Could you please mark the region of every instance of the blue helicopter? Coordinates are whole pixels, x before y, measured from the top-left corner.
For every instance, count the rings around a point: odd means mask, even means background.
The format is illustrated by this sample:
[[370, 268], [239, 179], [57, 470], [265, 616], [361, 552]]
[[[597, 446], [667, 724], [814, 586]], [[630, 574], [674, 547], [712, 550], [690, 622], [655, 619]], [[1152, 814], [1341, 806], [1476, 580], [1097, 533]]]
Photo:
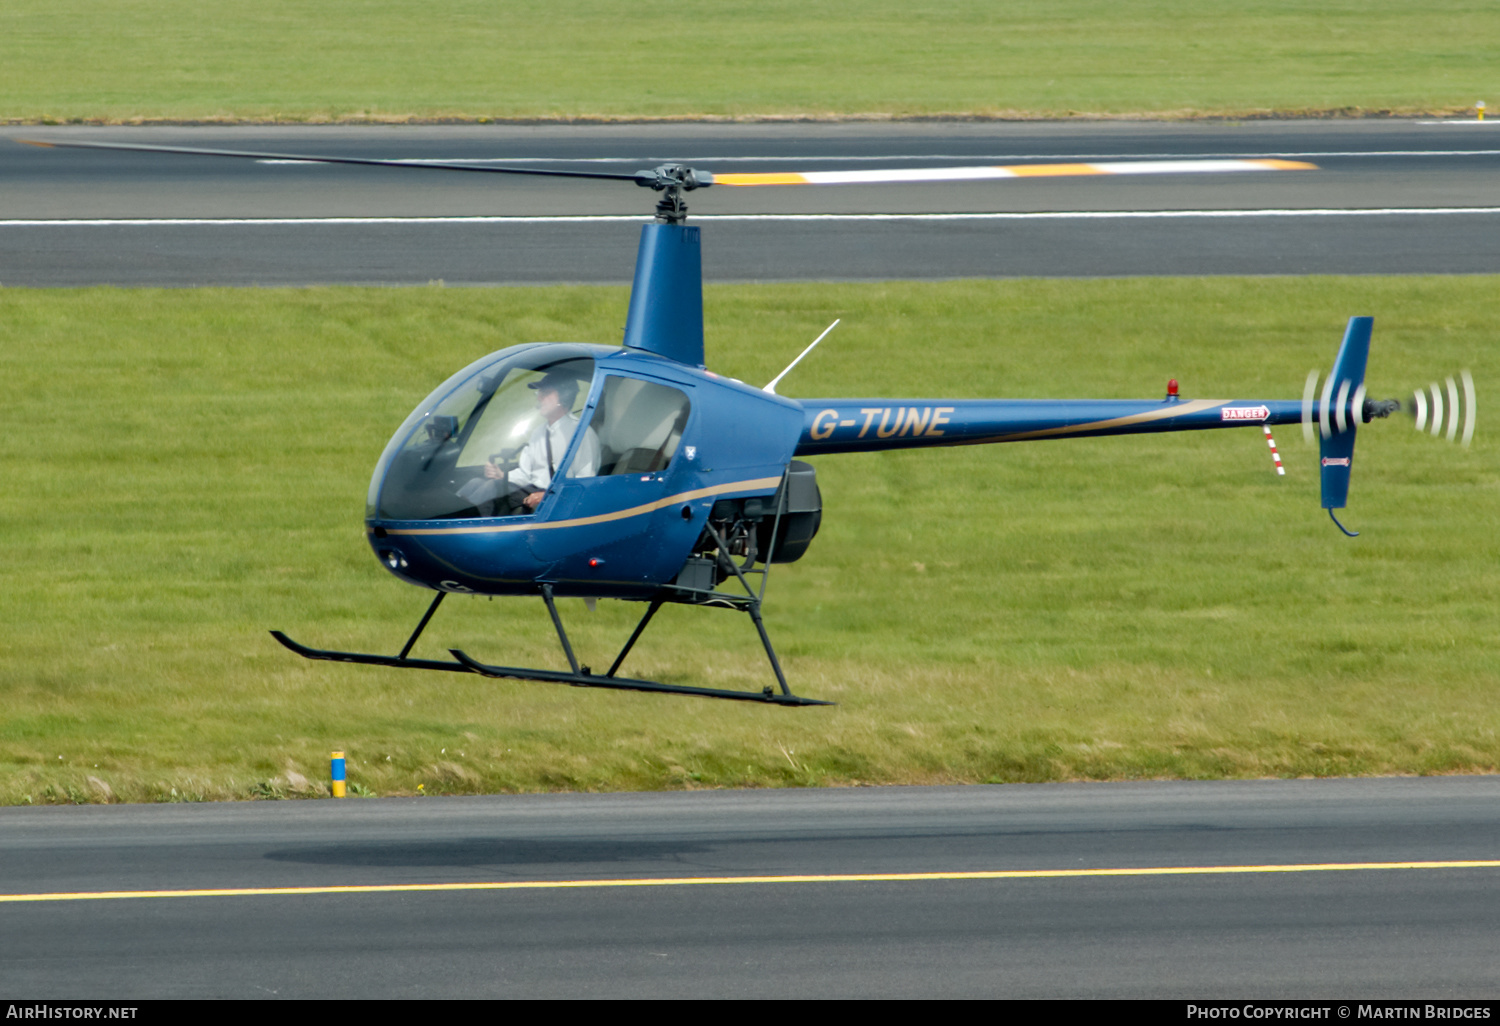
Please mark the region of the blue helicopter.
[[[47, 145], [628, 181], [660, 193], [654, 221], [643, 225], [622, 346], [539, 342], [511, 347], [478, 359], [433, 390], [399, 426], [375, 466], [366, 502], [365, 527], [373, 553], [389, 573], [436, 595], [397, 656], [312, 649], [275, 630], [277, 641], [304, 658], [599, 687], [798, 705], [830, 704], [792, 694], [760, 615], [770, 566], [800, 560], [818, 533], [823, 507], [814, 469], [801, 456], [1300, 423], [1320, 436], [1321, 504], [1344, 533], [1334, 511], [1346, 507], [1358, 425], [1400, 410], [1400, 401], [1367, 399], [1364, 382], [1373, 318], [1352, 317], [1320, 396], [1312, 376], [1301, 400], [1182, 399], [1173, 381], [1163, 399], [1123, 400], [788, 399], [775, 393], [776, 382], [760, 389], [707, 370], [704, 347], [700, 227], [686, 224], [685, 193], [710, 186], [975, 179], [1044, 174], [1139, 173], [1143, 163], [718, 176], [676, 164], [622, 174], [61, 141]], [[754, 692], [703, 688], [623, 677], [618, 671], [656, 613], [667, 603], [724, 608], [749, 614], [779, 685]], [[454, 649], [451, 660], [412, 658], [411, 651], [448, 594], [542, 597], [571, 669], [560, 671], [486, 664]], [[562, 596], [644, 602], [647, 610], [603, 674], [578, 662], [555, 604]], [[1171, 171], [1283, 170], [1310, 167], [1286, 161], [1196, 161], [1157, 169]]]

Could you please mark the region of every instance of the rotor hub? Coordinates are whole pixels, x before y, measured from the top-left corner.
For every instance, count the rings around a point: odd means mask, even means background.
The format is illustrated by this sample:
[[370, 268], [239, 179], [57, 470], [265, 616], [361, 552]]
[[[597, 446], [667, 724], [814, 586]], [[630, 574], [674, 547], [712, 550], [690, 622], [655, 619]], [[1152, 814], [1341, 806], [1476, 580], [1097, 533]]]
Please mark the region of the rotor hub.
[[687, 207], [682, 194], [714, 184], [713, 174], [677, 164], [664, 164], [652, 169], [639, 171], [635, 175], [636, 185], [664, 193], [656, 208], [656, 219], [662, 223], [681, 224], [686, 220]]

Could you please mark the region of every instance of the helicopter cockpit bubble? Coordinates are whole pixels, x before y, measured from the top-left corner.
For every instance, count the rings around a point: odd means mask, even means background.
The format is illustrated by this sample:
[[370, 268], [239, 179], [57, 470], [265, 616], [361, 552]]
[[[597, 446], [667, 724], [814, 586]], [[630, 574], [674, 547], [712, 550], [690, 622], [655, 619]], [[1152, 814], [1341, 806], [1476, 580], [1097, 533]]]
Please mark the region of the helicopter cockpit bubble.
[[611, 351], [611, 347], [569, 344], [530, 344], [502, 350], [473, 363], [443, 383], [420, 404], [391, 439], [374, 471], [367, 501], [367, 520], [425, 520], [466, 518], [531, 510], [495, 508], [496, 483], [517, 472], [529, 442], [548, 421], [540, 407], [538, 385], [545, 379], [568, 405], [546, 440], [551, 443], [550, 460], [544, 459], [550, 471], [563, 472], [572, 449], [573, 437], [593, 380], [595, 356]]

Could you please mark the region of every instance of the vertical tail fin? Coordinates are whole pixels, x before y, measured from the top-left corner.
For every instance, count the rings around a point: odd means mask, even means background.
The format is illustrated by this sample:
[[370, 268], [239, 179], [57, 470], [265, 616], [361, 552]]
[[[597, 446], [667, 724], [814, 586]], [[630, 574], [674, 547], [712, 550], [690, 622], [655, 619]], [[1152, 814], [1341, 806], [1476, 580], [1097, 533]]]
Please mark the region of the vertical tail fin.
[[1324, 387], [1318, 410], [1320, 432], [1321, 486], [1322, 507], [1329, 510], [1345, 508], [1347, 501], [1357, 424], [1363, 415], [1365, 375], [1373, 323], [1373, 317], [1352, 317], [1349, 322], [1331, 374]]

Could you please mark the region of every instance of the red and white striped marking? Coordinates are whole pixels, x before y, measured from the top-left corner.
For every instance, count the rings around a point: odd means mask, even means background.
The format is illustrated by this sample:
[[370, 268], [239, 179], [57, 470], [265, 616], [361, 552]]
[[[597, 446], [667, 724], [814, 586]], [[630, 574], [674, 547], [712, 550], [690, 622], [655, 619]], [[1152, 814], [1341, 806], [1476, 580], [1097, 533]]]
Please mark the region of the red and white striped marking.
[[1281, 476], [1285, 474], [1284, 467], [1275, 443], [1269, 425], [1263, 425], [1263, 430], [1274, 461], [1277, 474]]

